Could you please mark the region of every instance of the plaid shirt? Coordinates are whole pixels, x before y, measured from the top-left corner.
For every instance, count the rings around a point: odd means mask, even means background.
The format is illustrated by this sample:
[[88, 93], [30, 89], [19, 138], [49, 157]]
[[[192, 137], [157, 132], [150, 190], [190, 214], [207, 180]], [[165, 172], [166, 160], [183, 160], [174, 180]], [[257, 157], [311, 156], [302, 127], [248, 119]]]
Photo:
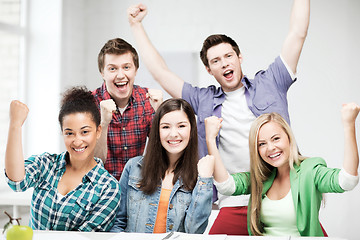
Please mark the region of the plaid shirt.
[[[155, 112], [151, 105], [149, 100], [146, 96], [147, 88], [143, 88], [134, 84], [133, 88], [133, 92], [128, 105], [122, 115], [117, 111], [113, 113], [113, 117], [108, 129], [107, 145], [108, 147], [107, 158], [105, 163], [105, 167], [113, 176], [119, 180], [124, 167], [126, 163], [130, 158], [141, 155], [143, 154], [147, 137], [149, 133], [153, 117]], [[99, 109], [100, 107], [100, 102], [104, 100], [111, 99], [111, 97], [107, 91], [105, 83], [100, 87], [92, 92], [97, 102]]]
[[114, 223], [117, 210], [119, 206], [120, 192], [120, 187], [118, 181], [105, 170], [100, 159], [95, 158], [98, 164], [83, 177], [82, 182], [78, 186], [63, 197], [60, 196], [57, 190], [58, 183], [65, 172], [66, 166], [67, 151], [59, 155], [46, 153], [45, 154], [32, 156], [25, 161], [25, 176], [24, 180], [17, 182], [13, 182], [6, 175], [6, 179], [10, 187], [15, 191], [23, 191], [34, 186], [34, 190], [31, 203], [30, 222], [30, 227], [37, 230], [104, 231], [109, 231]]

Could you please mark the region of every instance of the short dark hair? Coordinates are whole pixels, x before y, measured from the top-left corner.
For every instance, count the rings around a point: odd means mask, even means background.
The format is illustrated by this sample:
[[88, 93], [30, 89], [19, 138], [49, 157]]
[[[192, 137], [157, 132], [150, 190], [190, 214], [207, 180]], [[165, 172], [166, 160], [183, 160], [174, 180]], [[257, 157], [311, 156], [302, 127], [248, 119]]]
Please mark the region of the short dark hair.
[[155, 114], [149, 136], [148, 144], [143, 162], [142, 173], [142, 178], [140, 182], [140, 189], [146, 194], [150, 194], [154, 192], [161, 181], [165, 177], [165, 173], [169, 166], [169, 160], [166, 151], [161, 143], [160, 136], [160, 121], [164, 115], [171, 112], [180, 110], [186, 114], [191, 126], [189, 142], [182, 155], [177, 161], [175, 167], [174, 172], [173, 185], [180, 177], [185, 189], [191, 190], [195, 187], [198, 174], [197, 168], [198, 158], [198, 145], [197, 128], [195, 114], [193, 109], [188, 102], [180, 98], [172, 98], [165, 101], [160, 105]]
[[62, 130], [63, 124], [63, 118], [67, 115], [74, 113], [87, 113], [91, 114], [93, 120], [97, 128], [100, 124], [101, 118], [99, 110], [96, 104], [95, 99], [91, 92], [84, 86], [76, 86], [78, 87], [73, 87], [67, 90], [63, 93], [63, 97], [61, 102], [61, 106], [58, 118]]
[[116, 38], [110, 40], [103, 46], [98, 55], [98, 67], [101, 74], [103, 70], [105, 62], [105, 56], [106, 54], [110, 54], [121, 55], [129, 52], [130, 53], [132, 54], [134, 64], [137, 70], [139, 67], [139, 59], [137, 51], [133, 48], [131, 44], [120, 38]]
[[217, 34], [215, 35], [211, 35], [204, 40], [202, 48], [200, 52], [200, 57], [203, 63], [206, 67], [209, 67], [209, 62], [207, 56], [207, 51], [212, 47], [222, 43], [229, 43], [238, 56], [240, 55], [240, 50], [236, 42], [231, 38], [225, 35], [221, 34]]

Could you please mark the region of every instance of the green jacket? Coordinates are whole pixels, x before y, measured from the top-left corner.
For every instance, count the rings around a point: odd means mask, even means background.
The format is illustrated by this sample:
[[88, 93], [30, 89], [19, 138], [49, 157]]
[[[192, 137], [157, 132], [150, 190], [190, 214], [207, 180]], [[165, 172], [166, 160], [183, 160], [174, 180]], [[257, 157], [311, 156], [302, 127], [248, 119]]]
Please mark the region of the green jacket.
[[[300, 166], [294, 166], [294, 170], [290, 170], [290, 177], [292, 196], [296, 213], [297, 227], [301, 236], [324, 236], [319, 221], [318, 215], [322, 199], [322, 193], [334, 192], [335, 193], [341, 193], [345, 191], [339, 186], [338, 176], [340, 169], [332, 168], [327, 168], [326, 162], [321, 158], [308, 158], [301, 162]], [[250, 193], [250, 188], [249, 173], [238, 173], [232, 175], [235, 181], [236, 189], [234, 195], [246, 194]], [[263, 185], [262, 200], [267, 192], [272, 184], [276, 175], [276, 167], [266, 182]], [[248, 213], [248, 231], [251, 236], [250, 225], [250, 215], [249, 213], [251, 200], [249, 200]]]

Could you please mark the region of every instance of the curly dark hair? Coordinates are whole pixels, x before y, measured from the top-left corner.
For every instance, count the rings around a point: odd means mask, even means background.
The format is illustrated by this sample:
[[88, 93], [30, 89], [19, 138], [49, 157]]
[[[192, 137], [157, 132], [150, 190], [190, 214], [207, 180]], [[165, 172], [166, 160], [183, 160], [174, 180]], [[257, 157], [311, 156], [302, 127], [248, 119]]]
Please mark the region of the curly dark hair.
[[62, 130], [63, 124], [63, 118], [67, 115], [74, 113], [90, 113], [94, 122], [95, 122], [97, 128], [100, 124], [101, 118], [99, 110], [95, 101], [95, 99], [91, 92], [84, 86], [76, 86], [78, 87], [73, 87], [67, 90], [63, 93], [63, 97], [61, 103], [61, 107], [58, 118]]

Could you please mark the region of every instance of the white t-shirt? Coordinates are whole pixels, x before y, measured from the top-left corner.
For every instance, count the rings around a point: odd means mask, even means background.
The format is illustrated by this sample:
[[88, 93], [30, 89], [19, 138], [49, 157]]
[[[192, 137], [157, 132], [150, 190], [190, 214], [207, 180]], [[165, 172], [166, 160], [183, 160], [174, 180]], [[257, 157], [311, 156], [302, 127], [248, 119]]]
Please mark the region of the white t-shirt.
[[265, 231], [264, 235], [277, 236], [301, 236], [297, 228], [296, 215], [295, 209], [293, 201], [291, 188], [287, 195], [283, 198], [279, 200], [270, 200], [267, 196], [262, 200], [260, 214], [261, 220], [264, 224], [264, 231]]
[[[248, 137], [249, 137], [249, 131], [252, 123], [256, 118], [249, 108], [245, 96], [245, 89], [244, 86], [232, 92], [225, 92], [225, 100], [222, 105], [221, 115], [223, 119], [222, 126], [220, 133], [219, 150], [223, 163], [230, 174], [235, 173], [242, 172], [250, 170], [250, 161]], [[248, 195], [236, 196], [225, 196], [219, 193], [218, 192], [219, 202], [219, 207], [247, 206], [249, 197]]]

